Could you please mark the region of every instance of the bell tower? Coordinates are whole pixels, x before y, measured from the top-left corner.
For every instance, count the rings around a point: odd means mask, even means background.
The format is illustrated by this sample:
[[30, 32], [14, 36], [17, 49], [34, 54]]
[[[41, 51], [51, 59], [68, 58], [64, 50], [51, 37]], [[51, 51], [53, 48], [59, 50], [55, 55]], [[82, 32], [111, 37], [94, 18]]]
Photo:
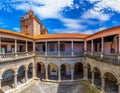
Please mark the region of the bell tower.
[[40, 22], [38, 18], [35, 16], [33, 11], [32, 10], [31, 8], [24, 16], [25, 17], [21, 17], [20, 21], [21, 29], [21, 33], [32, 36], [35, 36], [40, 35], [40, 30], [41, 30], [40, 26]]

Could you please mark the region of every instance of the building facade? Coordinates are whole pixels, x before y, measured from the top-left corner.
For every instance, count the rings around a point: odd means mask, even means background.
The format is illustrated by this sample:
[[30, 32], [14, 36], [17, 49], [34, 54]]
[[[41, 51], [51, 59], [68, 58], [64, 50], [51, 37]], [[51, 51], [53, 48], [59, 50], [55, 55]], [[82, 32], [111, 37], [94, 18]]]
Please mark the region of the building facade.
[[115, 27], [98, 32], [94, 34], [88, 35], [90, 34], [49, 34], [47, 30], [44, 26], [34, 14], [32, 10], [31, 10], [23, 16], [20, 20], [21, 26], [21, 33], [14, 32], [7, 30], [0, 29], [0, 87], [4, 90], [11, 91], [22, 85], [27, 83], [34, 79], [39, 79], [43, 81], [68, 82], [83, 80], [89, 81], [93, 87], [97, 87], [102, 93], [107, 92], [120, 93], [120, 54], [119, 56], [120, 50], [120, 27]]

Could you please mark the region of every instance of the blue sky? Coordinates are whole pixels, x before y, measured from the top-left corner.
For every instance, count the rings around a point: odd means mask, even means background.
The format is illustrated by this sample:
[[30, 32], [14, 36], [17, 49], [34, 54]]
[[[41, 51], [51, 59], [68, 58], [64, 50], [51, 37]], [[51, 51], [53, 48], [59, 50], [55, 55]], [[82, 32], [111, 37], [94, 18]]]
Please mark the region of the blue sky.
[[26, 12], [32, 8], [35, 14], [40, 20], [41, 23], [44, 23], [45, 27], [48, 29], [49, 33], [84, 33], [91, 34], [101, 30], [116, 26], [120, 25], [120, 0], [0, 0], [0, 28], [5, 29], [12, 30], [18, 32], [20, 32], [20, 22], [19, 24], [20, 17], [22, 17]]

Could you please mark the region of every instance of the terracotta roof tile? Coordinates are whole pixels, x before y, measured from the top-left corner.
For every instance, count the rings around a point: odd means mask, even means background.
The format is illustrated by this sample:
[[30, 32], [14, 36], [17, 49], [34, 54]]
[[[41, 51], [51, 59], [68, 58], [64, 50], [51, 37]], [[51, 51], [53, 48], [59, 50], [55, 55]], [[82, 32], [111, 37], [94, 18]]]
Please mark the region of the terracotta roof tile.
[[33, 38], [37, 40], [38, 39], [83, 39], [88, 36], [90, 35], [88, 34], [75, 34], [70, 33], [66, 33], [62, 34], [49, 34], [39, 35]]
[[33, 37], [28, 35], [27, 35], [17, 32], [9, 31], [11, 30], [0, 29], [0, 33], [8, 34], [18, 36], [27, 38], [32, 39], [33, 39]]

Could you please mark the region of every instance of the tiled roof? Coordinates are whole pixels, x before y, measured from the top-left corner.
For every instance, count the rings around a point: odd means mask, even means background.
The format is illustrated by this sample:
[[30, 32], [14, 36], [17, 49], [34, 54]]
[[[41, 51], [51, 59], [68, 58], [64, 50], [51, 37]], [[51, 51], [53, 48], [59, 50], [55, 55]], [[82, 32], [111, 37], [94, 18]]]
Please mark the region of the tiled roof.
[[32, 39], [36, 39], [34, 40], [41, 39], [83, 39], [88, 36], [90, 35], [88, 34], [74, 34], [70, 33], [58, 34], [47, 34], [39, 35], [34, 37], [20, 33], [11, 31], [9, 30], [0, 29], [0, 33], [8, 34], [18, 36], [27, 38]]
[[99, 31], [84, 38], [87, 40], [91, 40], [97, 38], [108, 36], [118, 34], [120, 34], [120, 26], [116, 26], [116, 27], [109, 28], [104, 30]]
[[11, 30], [0, 29], [0, 33], [8, 34], [18, 36], [27, 38], [32, 39], [33, 39], [33, 37], [28, 35], [27, 35], [17, 32], [9, 31]]
[[75, 34], [69, 33], [65, 33], [63, 34], [49, 34], [39, 35], [33, 38], [37, 39], [35, 40], [40, 39], [83, 39], [88, 36], [90, 35], [86, 34]]

